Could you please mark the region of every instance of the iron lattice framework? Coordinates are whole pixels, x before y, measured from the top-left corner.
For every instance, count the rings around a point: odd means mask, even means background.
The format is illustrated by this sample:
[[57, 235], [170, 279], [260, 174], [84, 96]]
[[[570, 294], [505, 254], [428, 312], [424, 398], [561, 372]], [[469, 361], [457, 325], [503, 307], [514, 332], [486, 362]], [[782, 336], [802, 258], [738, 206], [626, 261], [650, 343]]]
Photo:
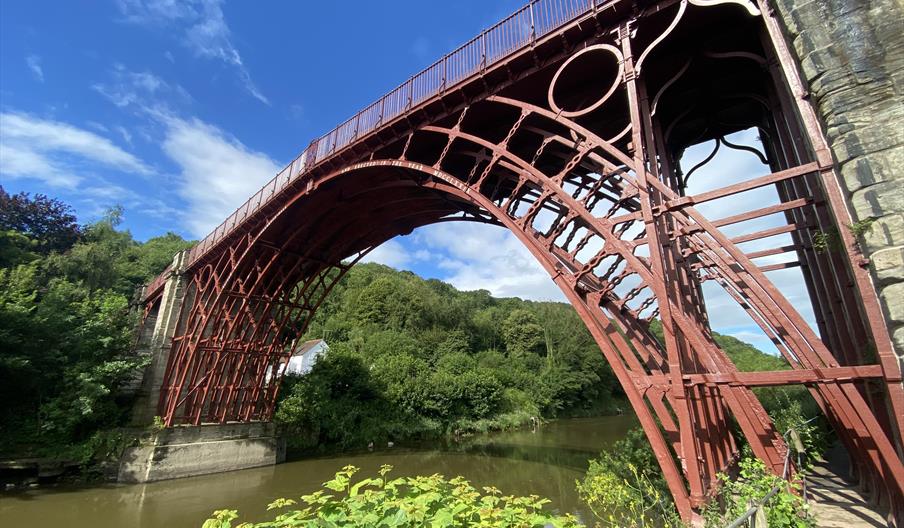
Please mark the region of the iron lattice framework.
[[[751, 387], [806, 384], [851, 454], [866, 483], [896, 504], [904, 498], [904, 474], [899, 449], [904, 417], [901, 377], [874, 292], [851, 232], [839, 227], [850, 223], [828, 150], [775, 18], [764, 2], [693, 0], [651, 2], [546, 0], [534, 2], [443, 59], [318, 141], [190, 253], [184, 276], [185, 296], [160, 395], [159, 412], [167, 425], [270, 419], [281, 374], [300, 336], [329, 291], [357, 259], [382, 242], [420, 226], [443, 221], [478, 221], [506, 227], [519, 238], [549, 273], [582, 317], [625, 391], [656, 454], [683, 518], [690, 519], [713, 489], [716, 475], [738, 456], [737, 426], [759, 458], [780, 473], [786, 448]], [[792, 369], [778, 372], [741, 372], [714, 342], [701, 292], [705, 281], [717, 282], [772, 340]], [[765, 152], [745, 146], [766, 161], [772, 172], [689, 197], [679, 161], [684, 148], [706, 140], [737, 148], [723, 136], [752, 127], [759, 129]], [[767, 277], [772, 270], [800, 266], [818, 321], [818, 335]], [[698, 205], [765, 187], [776, 188], [780, 201], [769, 206], [739, 200], [736, 214], [711, 220], [699, 212]], [[774, 214], [786, 219], [780, 226], [728, 237], [725, 228]], [[745, 253], [743, 243], [788, 235], [793, 243]], [[813, 242], [827, 232], [837, 232], [846, 251], [818, 251]], [[164, 276], [146, 290], [149, 311], [159, 303]], [[797, 260], [758, 266], [756, 258], [787, 253]], [[649, 330], [653, 319], [661, 321], [665, 339], [661, 345]]]

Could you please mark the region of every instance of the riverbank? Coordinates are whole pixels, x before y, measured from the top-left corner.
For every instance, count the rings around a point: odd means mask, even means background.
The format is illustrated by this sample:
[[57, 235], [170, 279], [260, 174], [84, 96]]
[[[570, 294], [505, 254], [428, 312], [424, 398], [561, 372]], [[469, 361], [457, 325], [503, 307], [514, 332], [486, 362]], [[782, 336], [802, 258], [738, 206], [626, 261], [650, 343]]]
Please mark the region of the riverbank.
[[546, 418], [527, 411], [515, 411], [481, 419], [460, 419], [445, 426], [438, 423], [421, 424], [409, 428], [402, 434], [389, 438], [381, 438], [377, 440], [363, 439], [356, 445], [351, 446], [336, 444], [318, 444], [312, 447], [297, 447], [312, 441], [311, 435], [293, 445], [292, 437], [287, 438], [288, 450], [287, 456], [292, 459], [349, 453], [363, 452], [366, 448], [379, 449], [388, 445], [444, 445], [449, 446], [466, 445], [471, 437], [479, 437], [496, 433], [528, 430], [535, 432], [538, 427], [564, 420], [580, 418], [602, 418], [624, 416], [626, 408], [631, 417], [630, 405], [624, 398], [611, 397], [595, 403], [592, 407], [560, 411], [559, 416], [552, 418]]

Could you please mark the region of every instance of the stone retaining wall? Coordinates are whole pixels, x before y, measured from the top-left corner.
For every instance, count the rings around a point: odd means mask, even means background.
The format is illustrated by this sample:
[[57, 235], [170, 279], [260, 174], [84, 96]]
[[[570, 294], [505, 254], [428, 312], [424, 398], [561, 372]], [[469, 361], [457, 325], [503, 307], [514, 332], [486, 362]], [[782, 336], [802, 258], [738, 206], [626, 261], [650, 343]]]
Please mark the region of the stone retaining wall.
[[118, 481], [126, 483], [139, 483], [209, 474], [277, 464], [285, 459], [285, 443], [277, 437], [274, 424], [263, 422], [211, 424], [195, 426], [183, 426], [164, 429], [144, 439], [139, 446], [127, 449], [120, 462]]

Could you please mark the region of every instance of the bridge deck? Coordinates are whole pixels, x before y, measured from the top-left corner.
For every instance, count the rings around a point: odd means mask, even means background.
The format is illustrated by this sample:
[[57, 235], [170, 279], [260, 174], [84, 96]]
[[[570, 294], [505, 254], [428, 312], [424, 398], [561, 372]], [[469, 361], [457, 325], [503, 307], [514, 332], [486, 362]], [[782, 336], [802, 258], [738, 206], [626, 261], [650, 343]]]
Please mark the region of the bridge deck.
[[869, 501], [859, 491], [855, 485], [844, 476], [848, 474], [849, 460], [843, 449], [837, 445], [826, 454], [826, 459], [815, 466], [807, 479], [808, 485], [808, 497], [811, 502], [812, 511], [820, 528], [884, 528], [888, 525], [885, 519]]

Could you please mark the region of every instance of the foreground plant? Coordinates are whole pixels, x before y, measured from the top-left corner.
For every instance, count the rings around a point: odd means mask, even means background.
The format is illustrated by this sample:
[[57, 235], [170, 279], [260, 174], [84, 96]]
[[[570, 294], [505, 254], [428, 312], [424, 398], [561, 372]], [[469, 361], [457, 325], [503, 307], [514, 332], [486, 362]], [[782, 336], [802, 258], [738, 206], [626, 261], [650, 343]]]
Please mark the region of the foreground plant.
[[624, 528], [652, 526], [666, 528], [683, 526], [653, 452], [642, 430], [637, 428], [629, 431], [626, 436], [601, 453], [599, 458], [591, 460], [585, 478], [576, 482], [578, 494], [597, 520], [597, 525]]
[[684, 527], [669, 495], [661, 490], [657, 482], [631, 463], [627, 463], [629, 475], [625, 479], [612, 471], [596, 471], [576, 483], [579, 495], [598, 520], [597, 526], [609, 526], [615, 528], [630, 528], [652, 526], [660, 528]]
[[797, 483], [789, 483], [769, 471], [764, 462], [748, 455], [739, 462], [739, 473], [737, 477], [731, 478], [724, 474], [718, 474], [722, 486], [718, 499], [711, 502], [705, 513], [706, 526], [713, 528], [725, 526], [743, 514], [755, 503], [766, 497], [775, 486], [780, 490], [764, 504], [767, 524], [771, 528], [811, 528], [815, 526], [815, 520], [809, 510], [808, 506], [798, 494], [800, 487]]
[[[323, 484], [325, 489], [301, 497], [299, 501], [284, 498], [275, 500], [268, 507], [268, 511], [281, 510], [272, 520], [258, 523], [240, 523], [236, 528], [284, 528], [334, 526], [339, 527], [465, 527], [469, 526], [490, 527], [558, 527], [567, 528], [580, 526], [572, 515], [558, 516], [543, 509], [550, 501], [534, 495], [526, 497], [503, 496], [497, 488], [485, 487], [482, 494], [461, 476], [448, 480], [440, 475], [404, 477], [388, 480], [392, 466], [384, 465], [379, 472], [379, 477], [367, 478], [353, 482], [352, 478], [359, 470], [353, 466], [346, 466], [331, 480]], [[203, 528], [231, 528], [239, 516], [236, 510], [218, 510], [203, 524]]]

